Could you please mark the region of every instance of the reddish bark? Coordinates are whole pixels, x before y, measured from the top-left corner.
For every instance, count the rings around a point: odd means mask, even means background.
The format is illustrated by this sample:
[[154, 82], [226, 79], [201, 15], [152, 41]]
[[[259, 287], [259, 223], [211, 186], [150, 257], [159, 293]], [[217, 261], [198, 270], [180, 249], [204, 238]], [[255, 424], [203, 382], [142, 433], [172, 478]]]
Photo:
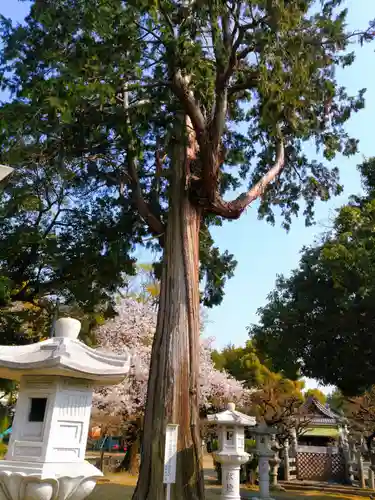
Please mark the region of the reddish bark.
[[163, 484], [163, 472], [165, 433], [167, 424], [179, 424], [179, 430], [176, 485], [172, 487], [171, 500], [203, 500], [204, 494], [199, 424], [199, 386], [198, 382], [199, 368], [199, 234], [201, 218], [200, 209], [193, 206], [189, 199], [186, 183], [186, 173], [193, 149], [175, 144], [172, 159], [173, 163], [169, 211], [165, 242], [158, 317], [152, 353], [146, 409], [144, 422], [140, 474], [133, 500], [165, 500], [165, 488]]

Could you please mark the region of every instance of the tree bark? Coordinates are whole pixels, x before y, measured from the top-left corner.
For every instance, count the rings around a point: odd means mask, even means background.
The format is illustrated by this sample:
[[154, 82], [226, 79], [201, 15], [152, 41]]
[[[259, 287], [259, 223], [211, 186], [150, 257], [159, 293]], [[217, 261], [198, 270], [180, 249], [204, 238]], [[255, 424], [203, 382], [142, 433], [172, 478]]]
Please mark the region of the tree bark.
[[[189, 160], [188, 145], [182, 140], [172, 146], [170, 200], [164, 251], [157, 325], [153, 345], [143, 432], [140, 474], [133, 500], [165, 500], [165, 488], [163, 484], [165, 435], [167, 424], [178, 424], [177, 471], [176, 484], [171, 486], [171, 500], [204, 500], [204, 487], [201, 454], [201, 441], [199, 427], [199, 291], [199, 236], [201, 213], [189, 200], [187, 188], [187, 172]], [[180, 139], [184, 135], [178, 134]]]
[[130, 449], [129, 452], [130, 456], [129, 457], [129, 465], [128, 470], [129, 474], [136, 476], [139, 472], [139, 464], [138, 460], [139, 446], [139, 438], [137, 437], [136, 441], [132, 444]]
[[120, 472], [124, 470], [130, 474], [136, 476], [139, 472], [139, 463], [138, 459], [139, 451], [139, 436], [137, 435], [134, 441], [128, 445], [126, 453], [122, 461], [116, 471], [116, 472]]

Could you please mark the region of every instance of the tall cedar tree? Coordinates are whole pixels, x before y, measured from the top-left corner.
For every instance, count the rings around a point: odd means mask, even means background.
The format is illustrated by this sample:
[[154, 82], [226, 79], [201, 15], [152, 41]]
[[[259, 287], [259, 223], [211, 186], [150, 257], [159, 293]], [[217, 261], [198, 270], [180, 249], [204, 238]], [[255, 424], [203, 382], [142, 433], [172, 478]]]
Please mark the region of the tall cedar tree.
[[[303, 0], [197, 1], [35, 0], [24, 26], [13, 26], [3, 19], [2, 87], [11, 92], [11, 103], [1, 106], [1, 161], [17, 168], [11, 184], [27, 182], [31, 190], [35, 179], [43, 178], [52, 185], [58, 179], [56, 194], [49, 200], [40, 187], [36, 202], [55, 214], [58, 225], [47, 242], [60, 250], [57, 260], [46, 258], [36, 270], [27, 265], [47, 244], [45, 239], [30, 240], [26, 255], [1, 257], [12, 264], [14, 272], [31, 269], [27, 289], [42, 287], [55, 279], [65, 285], [65, 293], [85, 279], [87, 294], [105, 292], [114, 261], [131, 268], [130, 252], [138, 243], [162, 251], [160, 270], [161, 285], [157, 326], [153, 345], [143, 439], [141, 469], [134, 500], [164, 500], [163, 471], [165, 431], [167, 423], [179, 424], [177, 479], [171, 499], [204, 499], [199, 422], [199, 300], [209, 305], [221, 302], [225, 277], [233, 271], [233, 257], [214, 248], [209, 228], [225, 219], [238, 219], [250, 204], [259, 199], [259, 215], [272, 223], [275, 209], [282, 214], [284, 226], [288, 228], [302, 198], [307, 224], [312, 221], [315, 198], [326, 200], [341, 191], [337, 169], [307, 157], [302, 146], [313, 141], [329, 162], [339, 151], [348, 156], [356, 151], [357, 141], [347, 136], [343, 128], [350, 115], [364, 106], [363, 91], [351, 98], [335, 80], [335, 67], [351, 65], [355, 56], [347, 51], [351, 38], [345, 28], [346, 10], [340, 10], [341, 0]], [[243, 182], [251, 187], [231, 202], [222, 197], [228, 189], [240, 187]], [[205, 290], [199, 293], [199, 280], [204, 278]], [[101, 261], [110, 271], [101, 271]], [[370, 31], [360, 36], [370, 38]]]

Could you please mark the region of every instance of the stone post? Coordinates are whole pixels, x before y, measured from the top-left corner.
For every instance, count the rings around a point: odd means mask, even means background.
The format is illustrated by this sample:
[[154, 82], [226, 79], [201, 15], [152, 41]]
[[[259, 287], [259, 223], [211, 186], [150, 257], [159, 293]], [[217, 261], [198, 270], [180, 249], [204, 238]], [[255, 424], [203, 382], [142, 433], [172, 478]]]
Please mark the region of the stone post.
[[352, 476], [350, 451], [349, 443], [348, 439], [349, 435], [347, 425], [344, 423], [343, 427], [340, 428], [340, 436], [339, 443], [344, 460], [345, 474], [345, 482], [351, 484], [352, 482]]
[[261, 424], [253, 431], [257, 438], [257, 445], [256, 452], [259, 458], [259, 463], [258, 467], [259, 471], [259, 495], [258, 500], [272, 500], [270, 496], [270, 468], [269, 461], [274, 455], [274, 451], [272, 450], [270, 441], [271, 435], [276, 434], [276, 431], [270, 428], [265, 424]]
[[296, 429], [292, 428], [290, 432], [291, 436], [290, 449], [290, 456], [296, 458], [297, 456], [298, 446], [298, 442]]
[[222, 464], [222, 491], [221, 498], [224, 500], [235, 500], [240, 499], [240, 465], [236, 464]]
[[270, 499], [270, 485], [269, 474], [270, 470], [269, 463], [269, 457], [264, 455], [259, 457], [259, 489], [260, 499]]
[[[369, 488], [373, 490], [375, 489], [375, 454], [370, 445], [370, 450], [369, 450], [371, 465], [370, 463], [369, 474]], [[371, 475], [370, 473], [371, 470]]]
[[289, 453], [289, 440], [287, 439], [284, 444], [283, 458], [284, 460], [284, 480], [286, 481], [290, 481], [290, 472]]
[[356, 465], [356, 460], [357, 450], [356, 445], [354, 440], [352, 438], [349, 443], [349, 461], [348, 465], [349, 483], [353, 485], [354, 479], [354, 468]]
[[371, 467], [370, 467], [368, 471], [368, 486], [370, 490], [375, 490], [375, 483], [374, 472]]
[[276, 491], [276, 490], [280, 490], [281, 488], [278, 484], [278, 471], [279, 465], [281, 461], [277, 455], [276, 453], [274, 456], [269, 459], [270, 471], [270, 482], [271, 490]]
[[357, 452], [357, 463], [359, 480], [359, 484], [360, 488], [365, 489], [366, 487], [366, 483], [364, 471], [363, 459], [362, 455], [362, 451], [359, 449]]

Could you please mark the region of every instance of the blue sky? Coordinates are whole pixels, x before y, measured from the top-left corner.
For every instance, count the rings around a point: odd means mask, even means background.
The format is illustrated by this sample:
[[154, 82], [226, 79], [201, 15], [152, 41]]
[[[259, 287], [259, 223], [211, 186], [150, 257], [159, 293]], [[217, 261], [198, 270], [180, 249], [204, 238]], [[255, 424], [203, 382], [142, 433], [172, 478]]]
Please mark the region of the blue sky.
[[[302, 218], [295, 220], [289, 234], [280, 228], [280, 219], [274, 227], [258, 220], [256, 206], [251, 206], [240, 220], [228, 223], [214, 231], [215, 240], [222, 250], [227, 249], [234, 254], [238, 262], [235, 277], [227, 283], [225, 297], [221, 306], [209, 311], [206, 335], [215, 336], [218, 348], [230, 343], [243, 344], [247, 339], [246, 326], [257, 321], [256, 310], [266, 303], [266, 297], [273, 287], [277, 274], [287, 273], [298, 264], [301, 247], [310, 243], [323, 230], [334, 210], [345, 202], [350, 194], [357, 193], [361, 191], [360, 180], [355, 166], [365, 157], [375, 155], [375, 127], [374, 122], [375, 100], [375, 88], [374, 75], [375, 61], [374, 46], [357, 47], [357, 57], [355, 63], [349, 68], [339, 73], [339, 81], [354, 95], [362, 87], [367, 88], [365, 109], [351, 119], [347, 127], [349, 133], [360, 140], [360, 153], [349, 159], [339, 157], [334, 161], [340, 168], [342, 181], [345, 187], [344, 194], [326, 203], [319, 203], [316, 207], [316, 226], [306, 228]], [[375, 0], [349, 0], [345, 3], [349, 9], [349, 29], [365, 28], [369, 19], [375, 18]], [[20, 2], [16, 0], [1, 0], [0, 13], [17, 21], [22, 21], [28, 10], [29, 2]]]

